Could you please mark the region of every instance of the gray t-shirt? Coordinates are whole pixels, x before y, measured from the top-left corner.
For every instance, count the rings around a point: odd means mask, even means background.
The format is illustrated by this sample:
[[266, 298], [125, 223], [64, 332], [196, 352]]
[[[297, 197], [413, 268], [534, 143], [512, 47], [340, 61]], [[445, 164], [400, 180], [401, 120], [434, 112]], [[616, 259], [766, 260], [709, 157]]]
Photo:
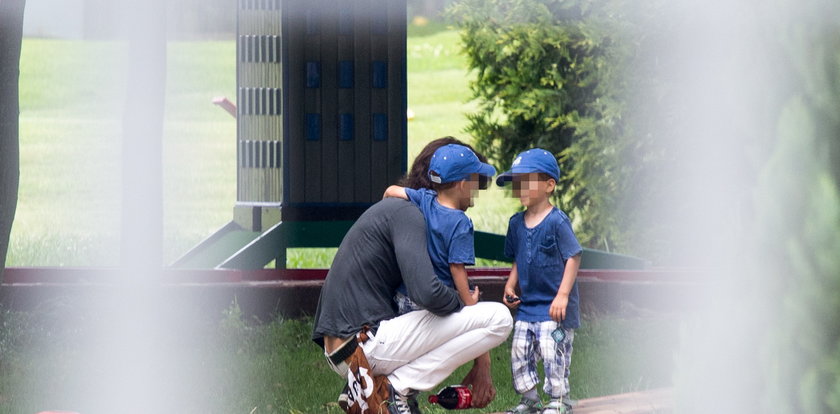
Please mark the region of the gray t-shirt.
[[405, 283], [410, 298], [423, 308], [437, 315], [446, 315], [460, 310], [463, 306], [455, 290], [444, 285], [435, 275], [426, 246], [426, 225], [420, 210], [408, 201], [395, 198], [387, 198], [373, 205], [361, 216], [344, 237], [325, 280], [321, 293], [315, 317], [315, 324], [312, 339], [321, 345], [325, 336], [348, 337], [358, 332], [365, 325], [376, 328], [380, 322], [398, 316], [393, 297], [401, 283]]

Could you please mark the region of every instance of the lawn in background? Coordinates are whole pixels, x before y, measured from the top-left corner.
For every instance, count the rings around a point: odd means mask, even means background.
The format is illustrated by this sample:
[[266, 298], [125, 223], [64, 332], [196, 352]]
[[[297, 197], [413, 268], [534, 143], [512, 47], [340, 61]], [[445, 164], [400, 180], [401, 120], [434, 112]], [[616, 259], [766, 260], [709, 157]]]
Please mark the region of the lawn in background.
[[[7, 266], [111, 266], [119, 263], [121, 121], [126, 52], [123, 43], [35, 39], [24, 39], [21, 60], [21, 176], [20, 195]], [[232, 41], [169, 42], [164, 133], [164, 263], [170, 263], [231, 219], [236, 196], [235, 119], [210, 103], [215, 96], [235, 97], [235, 45]], [[466, 124], [465, 113], [470, 111], [467, 74], [456, 31], [438, 29], [412, 32], [407, 43], [409, 106], [416, 116], [408, 125], [408, 158], [410, 162], [428, 141], [448, 134], [468, 141], [472, 138], [462, 132]], [[481, 193], [474, 208], [468, 210], [477, 230], [504, 233], [508, 218], [519, 204], [497, 188]], [[292, 249], [288, 256], [288, 267], [328, 268], [336, 249]], [[480, 260], [479, 265], [494, 264]]]
[[[20, 198], [12, 236], [8, 266], [110, 266], [118, 263], [120, 194], [119, 166], [125, 49], [118, 43], [24, 39], [21, 63], [21, 175]], [[224, 314], [212, 315], [175, 339], [183, 375], [196, 382], [173, 384], [173, 393], [188, 389], [198, 398], [185, 402], [183, 413], [339, 413], [334, 401], [342, 381], [328, 370], [317, 347], [309, 339], [311, 320], [248, 321], [233, 304]], [[235, 119], [211, 104], [213, 96], [235, 97], [235, 45], [231, 42], [176, 42], [168, 44], [168, 74], [164, 147], [165, 263], [169, 263], [231, 219], [235, 196]], [[72, 304], [50, 303], [37, 313], [0, 312], [0, 414], [34, 412], [46, 409], [69, 409], [86, 412], [75, 403], [72, 385], [81, 380], [73, 375], [83, 363], [90, 320], [109, 316], [79, 314], [78, 319], [65, 319], [76, 311]], [[588, 316], [576, 335], [572, 369], [572, 393], [576, 399], [661, 386], [670, 383], [679, 322], [677, 317], [661, 316], [622, 318]], [[408, 160], [412, 160], [428, 140], [451, 134], [466, 140], [464, 113], [472, 110], [464, 61], [457, 48], [458, 34], [439, 26], [433, 30], [408, 31], [409, 106], [416, 115], [409, 126]], [[502, 234], [518, 203], [496, 188], [482, 193], [469, 213], [478, 229]], [[501, 412], [518, 400], [510, 385], [508, 342], [492, 352], [494, 378], [499, 394], [491, 409]], [[289, 255], [289, 267], [329, 267], [335, 249], [294, 249]], [[458, 383], [467, 369], [463, 368], [444, 383]], [[428, 413], [444, 413], [440, 409], [427, 408]]]
[[[21, 60], [21, 114], [20, 118], [21, 176], [18, 207], [11, 237], [8, 266], [112, 266], [119, 262], [121, 124], [124, 90], [125, 45], [114, 42], [90, 42], [46, 39], [24, 39]], [[230, 220], [235, 199], [235, 120], [211, 104], [213, 96], [235, 96], [234, 42], [189, 42], [168, 44], [168, 72], [164, 134], [164, 230], [165, 244], [164, 261], [168, 264], [193, 245]]]

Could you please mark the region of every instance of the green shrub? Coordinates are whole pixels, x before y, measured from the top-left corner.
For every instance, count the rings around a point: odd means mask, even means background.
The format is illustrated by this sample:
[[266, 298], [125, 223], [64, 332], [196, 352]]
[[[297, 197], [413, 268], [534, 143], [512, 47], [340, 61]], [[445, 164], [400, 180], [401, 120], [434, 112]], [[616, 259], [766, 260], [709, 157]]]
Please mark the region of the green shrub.
[[480, 108], [469, 116], [468, 131], [474, 135], [476, 147], [503, 169], [507, 169], [516, 154], [528, 148], [539, 147], [552, 151], [560, 161], [562, 173], [554, 201], [572, 217], [579, 240], [587, 246], [639, 254], [644, 250], [639, 243], [642, 228], [625, 208], [630, 191], [636, 200], [652, 193], [653, 186], [638, 186], [639, 173], [660, 159], [653, 150], [651, 136], [629, 122], [628, 83], [637, 88], [641, 82], [654, 82], [648, 73], [645, 78], [634, 75], [630, 68], [646, 37], [640, 31], [649, 10], [656, 10], [655, 2], [625, 4], [622, 0], [603, 2], [539, 0], [462, 0], [449, 9], [449, 13], [463, 32], [461, 38], [469, 67], [477, 75], [470, 88]]
[[840, 412], [840, 325], [836, 322], [840, 313], [840, 210], [840, 88], [840, 25], [834, 17], [840, 12], [840, 6], [833, 2], [811, 2], [807, 6], [785, 1], [778, 9], [793, 17], [779, 37], [784, 56], [791, 62], [787, 76], [791, 92], [781, 111], [778, 123], [777, 139], [773, 154], [764, 170], [757, 197], [761, 202], [757, 225], [761, 231], [755, 235], [756, 250], [754, 282], [765, 284], [768, 325], [775, 327], [765, 340], [763, 358], [767, 375], [763, 398], [770, 409], [780, 412], [815, 413]]

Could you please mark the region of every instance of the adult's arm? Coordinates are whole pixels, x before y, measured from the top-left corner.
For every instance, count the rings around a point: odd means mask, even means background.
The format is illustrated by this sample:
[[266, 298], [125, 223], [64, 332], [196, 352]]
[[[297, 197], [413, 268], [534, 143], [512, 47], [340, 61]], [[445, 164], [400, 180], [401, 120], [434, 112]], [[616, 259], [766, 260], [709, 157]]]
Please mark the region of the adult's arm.
[[426, 223], [419, 209], [410, 202], [405, 202], [399, 214], [395, 215], [398, 219], [392, 220], [390, 228], [396, 258], [409, 298], [425, 309], [437, 315], [447, 315], [461, 309], [462, 305], [455, 290], [444, 285], [435, 275], [431, 261], [428, 254], [426, 236]]
[[496, 390], [493, 384], [491, 370], [490, 366], [491, 362], [489, 352], [476, 358], [473, 366], [461, 383], [466, 386], [472, 386], [473, 398], [472, 403], [472, 407], [477, 408], [484, 408], [496, 397]]

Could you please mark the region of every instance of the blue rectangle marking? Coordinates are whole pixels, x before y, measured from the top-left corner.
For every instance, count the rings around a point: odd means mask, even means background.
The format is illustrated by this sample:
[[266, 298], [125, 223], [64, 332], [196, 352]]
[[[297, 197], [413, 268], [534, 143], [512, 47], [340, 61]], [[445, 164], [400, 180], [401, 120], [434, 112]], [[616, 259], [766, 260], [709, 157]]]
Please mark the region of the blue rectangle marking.
[[338, 84], [339, 88], [354, 88], [354, 61], [345, 60], [339, 62], [338, 79]]
[[339, 115], [339, 140], [344, 141], [348, 141], [353, 140], [354, 136], [354, 118], [352, 113], [343, 113]]
[[306, 88], [319, 88], [321, 84], [321, 63], [317, 61], [310, 61], [306, 63]]
[[321, 115], [316, 113], [306, 113], [306, 140], [311, 141], [317, 141], [321, 139]]
[[372, 139], [375, 141], [386, 141], [388, 138], [388, 121], [387, 114], [381, 113], [374, 113], [372, 116], [373, 125], [372, 126]]
[[372, 61], [372, 88], [387, 88], [388, 80], [387, 65], [387, 61]]

